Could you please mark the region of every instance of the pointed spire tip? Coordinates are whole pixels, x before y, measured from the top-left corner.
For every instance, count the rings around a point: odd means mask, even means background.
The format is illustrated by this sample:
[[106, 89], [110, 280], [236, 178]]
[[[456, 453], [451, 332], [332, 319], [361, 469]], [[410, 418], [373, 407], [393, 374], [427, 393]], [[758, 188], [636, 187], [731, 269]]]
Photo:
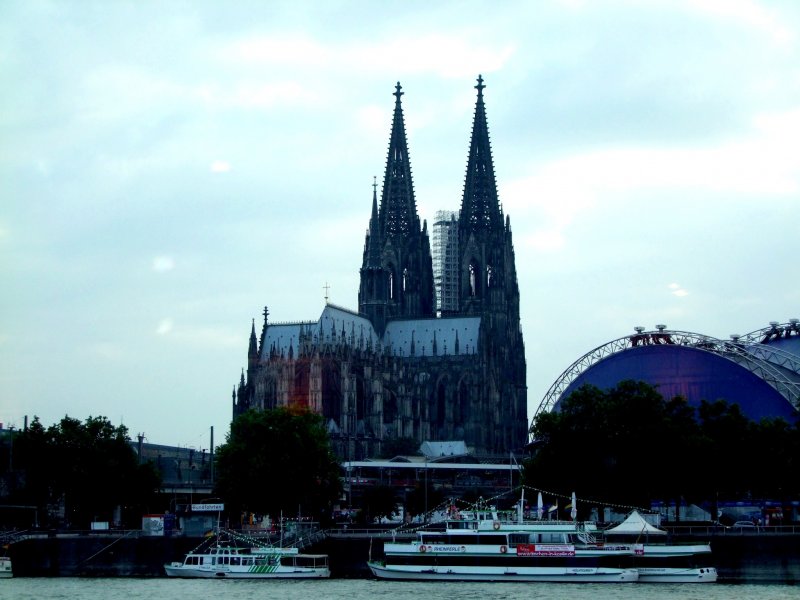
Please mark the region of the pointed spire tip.
[[484, 81], [481, 74], [480, 73], [477, 79], [478, 84], [474, 87], [478, 90], [478, 95], [482, 97], [482, 91], [487, 86], [483, 83]]

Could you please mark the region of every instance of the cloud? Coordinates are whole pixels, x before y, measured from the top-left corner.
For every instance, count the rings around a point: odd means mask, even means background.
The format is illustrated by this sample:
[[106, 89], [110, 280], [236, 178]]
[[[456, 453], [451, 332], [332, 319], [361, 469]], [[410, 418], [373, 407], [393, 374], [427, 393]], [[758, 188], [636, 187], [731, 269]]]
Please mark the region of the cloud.
[[739, 23], [747, 27], [760, 30], [768, 34], [774, 43], [783, 44], [792, 42], [794, 38], [792, 31], [783, 24], [776, 12], [750, 0], [693, 0], [687, 4], [693, 10]]
[[671, 291], [671, 294], [678, 297], [683, 297], [688, 296], [689, 292], [683, 288], [677, 283], [672, 283], [668, 286]]
[[183, 328], [175, 330], [173, 337], [182, 342], [190, 343], [194, 347], [218, 348], [222, 347], [234, 349], [240, 349], [247, 342], [241, 332], [237, 333], [232, 333], [229, 329], [208, 326], [210, 327], [201, 327]]
[[477, 35], [465, 30], [460, 32], [447, 34], [436, 33], [397, 37], [393, 36], [381, 41], [358, 41], [335, 45], [321, 43], [306, 35], [258, 35], [231, 42], [219, 50], [218, 55], [222, 60], [237, 65], [252, 63], [260, 65], [275, 65], [292, 72], [304, 69], [341, 69], [345, 64], [348, 71], [386, 72], [386, 65], [392, 65], [392, 72], [399, 76], [411, 73], [433, 73], [446, 78], [472, 77], [477, 72], [492, 72], [501, 69], [515, 53], [515, 46], [508, 42], [494, 44], [489, 41], [476, 41]]
[[162, 273], [170, 271], [175, 268], [175, 262], [173, 258], [169, 256], [164, 255], [158, 256], [153, 259], [152, 266], [153, 271], [158, 273]]
[[230, 172], [231, 166], [229, 162], [222, 160], [216, 160], [210, 164], [209, 170], [213, 173], [225, 173]]
[[111, 342], [95, 342], [89, 346], [90, 352], [96, 357], [110, 361], [117, 361], [125, 357], [123, 349], [119, 344]]
[[169, 334], [173, 330], [174, 324], [172, 318], [163, 318], [159, 323], [156, 330], [156, 334], [163, 336]]
[[199, 347], [208, 348], [239, 348], [246, 343], [246, 338], [244, 338], [242, 332], [232, 333], [229, 329], [211, 326], [176, 327], [172, 319], [168, 317], [161, 320], [156, 330], [157, 334], [161, 336], [169, 335], [169, 339], [174, 343], [195, 348]]

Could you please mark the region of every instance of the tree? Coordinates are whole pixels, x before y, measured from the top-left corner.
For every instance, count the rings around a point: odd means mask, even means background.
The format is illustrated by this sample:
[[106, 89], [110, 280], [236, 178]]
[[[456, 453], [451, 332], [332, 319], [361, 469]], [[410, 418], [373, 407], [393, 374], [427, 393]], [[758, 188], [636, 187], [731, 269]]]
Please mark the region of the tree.
[[[577, 490], [587, 496], [625, 505], [648, 506], [653, 499], [710, 503], [712, 514], [717, 512], [717, 499], [740, 499], [754, 495], [787, 499], [799, 491], [798, 472], [800, 460], [800, 429], [780, 419], [768, 419], [756, 424], [743, 414], [738, 405], [719, 400], [712, 402], [703, 401], [696, 411], [681, 396], [665, 401], [652, 386], [642, 382], [625, 381], [606, 391], [593, 386], [583, 386], [566, 398], [558, 411], [538, 415], [533, 425], [534, 453], [524, 464], [523, 479], [527, 485], [564, 494]], [[579, 511], [587, 511], [586, 503], [579, 503]]]
[[[607, 391], [588, 385], [578, 389], [565, 400], [560, 411], [540, 414], [533, 425], [536, 451], [532, 459], [527, 462], [524, 472], [524, 481], [534, 487], [557, 490], [565, 494], [575, 490], [583, 490], [611, 502], [642, 503], [653, 494], [662, 492], [664, 481], [661, 474], [666, 464], [657, 454], [657, 449], [668, 446], [664, 427], [665, 411], [663, 400], [653, 387], [641, 382], [626, 381]], [[579, 506], [581, 512], [587, 508]]]
[[217, 451], [217, 480], [216, 493], [225, 500], [234, 515], [245, 511], [276, 516], [282, 512], [292, 516], [299, 512], [319, 519], [341, 492], [338, 464], [330, 447], [329, 439], [321, 416], [306, 410], [277, 408], [265, 411], [249, 411], [237, 417], [233, 422], [225, 443]]
[[[14, 440], [15, 469], [21, 469], [25, 474], [25, 485], [15, 494], [18, 501], [38, 506], [42, 524], [63, 525], [88, 528], [91, 520], [113, 521], [115, 509], [121, 508], [123, 524], [139, 526], [142, 512], [154, 501], [160, 481], [151, 463], [140, 465], [135, 452], [130, 444], [127, 428], [113, 425], [106, 417], [88, 417], [85, 422], [65, 416], [60, 422], [45, 429], [36, 416], [28, 429], [17, 434]], [[47, 523], [48, 506], [59, 505], [64, 508], [63, 523]]]

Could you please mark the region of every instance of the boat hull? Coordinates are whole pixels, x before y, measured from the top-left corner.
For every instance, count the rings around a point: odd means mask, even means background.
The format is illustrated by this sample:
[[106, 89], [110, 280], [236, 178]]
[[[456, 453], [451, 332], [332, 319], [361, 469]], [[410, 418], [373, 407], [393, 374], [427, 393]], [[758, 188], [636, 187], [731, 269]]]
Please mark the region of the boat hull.
[[716, 569], [707, 567], [686, 569], [676, 568], [640, 568], [638, 570], [640, 583], [713, 583], [717, 581], [718, 575]]
[[330, 572], [328, 568], [301, 569], [289, 567], [279, 567], [271, 571], [254, 569], [219, 566], [188, 566], [181, 564], [177, 565], [163, 565], [168, 577], [191, 578], [240, 579], [293, 579], [326, 578], [330, 577]]
[[638, 572], [634, 569], [578, 568], [519, 567], [515, 568], [493, 567], [439, 567], [423, 568], [400, 565], [387, 566], [377, 562], [368, 562], [369, 567], [374, 576], [380, 579], [395, 580], [473, 581], [536, 582], [602, 583], [606, 582], [621, 583], [632, 583], [638, 581]]

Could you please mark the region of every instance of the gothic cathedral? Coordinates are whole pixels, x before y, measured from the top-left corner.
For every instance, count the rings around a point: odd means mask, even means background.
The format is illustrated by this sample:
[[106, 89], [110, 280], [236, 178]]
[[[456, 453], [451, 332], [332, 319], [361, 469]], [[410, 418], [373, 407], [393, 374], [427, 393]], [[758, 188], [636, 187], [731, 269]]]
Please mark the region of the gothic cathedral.
[[[417, 447], [424, 441], [463, 441], [477, 455], [504, 455], [523, 446], [528, 436], [525, 350], [520, 326], [519, 294], [510, 222], [499, 205], [483, 95], [483, 78], [479, 79], [461, 211], [437, 223], [444, 238], [434, 264], [427, 225], [417, 214], [401, 100], [401, 86], [397, 83], [388, 155], [380, 200], [374, 185], [370, 219], [363, 250], [357, 312], [327, 303], [317, 321], [271, 324], [266, 310], [259, 340], [253, 323], [249, 340], [248, 365], [233, 393], [233, 417], [247, 410], [300, 405], [323, 415], [337, 455], [346, 461], [381, 456], [402, 445]], [[448, 286], [453, 289], [447, 304], [441, 301]]]

